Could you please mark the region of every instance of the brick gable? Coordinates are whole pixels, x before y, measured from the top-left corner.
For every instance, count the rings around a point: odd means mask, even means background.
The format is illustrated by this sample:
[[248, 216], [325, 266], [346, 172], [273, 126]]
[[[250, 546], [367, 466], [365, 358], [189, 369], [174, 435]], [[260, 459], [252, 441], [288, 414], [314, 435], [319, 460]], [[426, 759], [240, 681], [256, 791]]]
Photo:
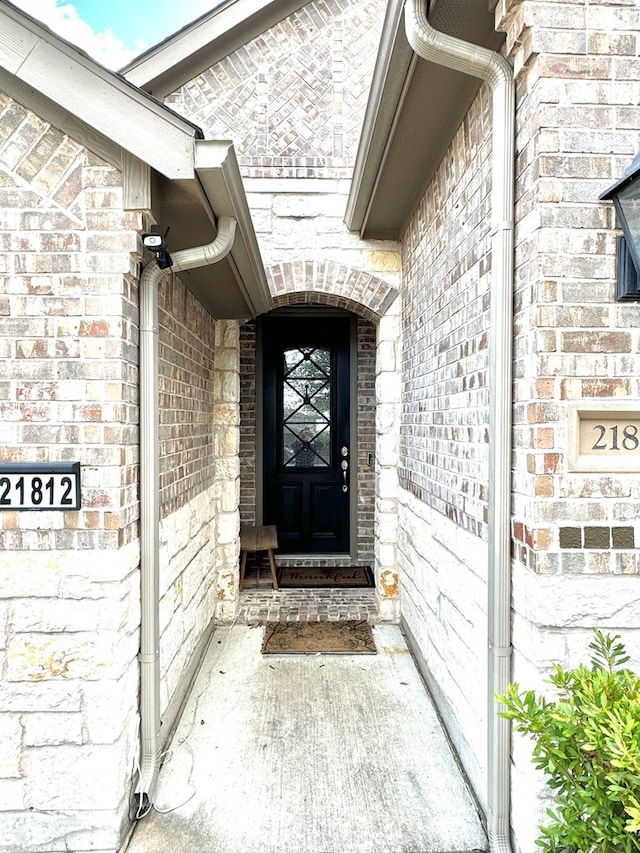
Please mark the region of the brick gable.
[[354, 4], [343, 0], [316, 0], [279, 23], [187, 83], [167, 99], [167, 103], [203, 128], [208, 138], [231, 138], [236, 146], [242, 172], [245, 177], [349, 177], [355, 156], [385, 5], [381, 0]]

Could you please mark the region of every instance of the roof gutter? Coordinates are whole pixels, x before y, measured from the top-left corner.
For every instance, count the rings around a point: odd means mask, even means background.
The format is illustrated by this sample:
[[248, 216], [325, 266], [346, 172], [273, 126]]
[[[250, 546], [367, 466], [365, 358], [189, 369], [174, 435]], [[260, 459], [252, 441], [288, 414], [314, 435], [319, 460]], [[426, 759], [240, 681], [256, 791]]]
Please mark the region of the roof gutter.
[[140, 663], [140, 766], [133, 816], [137, 819], [145, 816], [153, 806], [153, 793], [160, 764], [161, 737], [160, 704], [159, 567], [159, 526], [160, 520], [159, 457], [158, 342], [159, 337], [158, 288], [161, 281], [171, 273], [213, 264], [221, 260], [230, 252], [234, 242], [236, 221], [233, 217], [219, 217], [217, 236], [212, 243], [172, 253], [172, 268], [161, 269], [155, 258], [144, 267], [140, 281], [140, 402], [141, 510], [140, 530], [141, 548], [141, 640], [138, 658]]
[[489, 654], [488, 697], [488, 743], [487, 818], [491, 853], [511, 850], [510, 833], [510, 806], [511, 742], [509, 721], [500, 717], [494, 697], [505, 692], [511, 673], [511, 596], [510, 533], [512, 397], [512, 324], [514, 268], [514, 193], [515, 86], [512, 67], [500, 54], [442, 33], [434, 29], [428, 21], [423, 0], [407, 0], [405, 8], [405, 26], [407, 38], [412, 48], [421, 58], [481, 79], [489, 84], [493, 97], [492, 194], [491, 244], [492, 248], [489, 432], [488, 646]]

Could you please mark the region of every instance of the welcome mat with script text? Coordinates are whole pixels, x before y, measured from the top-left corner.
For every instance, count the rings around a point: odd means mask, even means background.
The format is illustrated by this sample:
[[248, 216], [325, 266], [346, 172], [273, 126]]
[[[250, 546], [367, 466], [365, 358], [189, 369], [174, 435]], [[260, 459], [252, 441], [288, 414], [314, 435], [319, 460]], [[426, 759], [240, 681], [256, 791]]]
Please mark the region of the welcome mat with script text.
[[359, 566], [355, 567], [281, 567], [278, 583], [281, 588], [321, 588], [342, 587], [346, 588], [373, 587], [374, 583], [373, 574], [370, 568], [366, 566]]
[[318, 622], [266, 622], [262, 650], [263, 654], [377, 654], [371, 627], [367, 621], [322, 621]]

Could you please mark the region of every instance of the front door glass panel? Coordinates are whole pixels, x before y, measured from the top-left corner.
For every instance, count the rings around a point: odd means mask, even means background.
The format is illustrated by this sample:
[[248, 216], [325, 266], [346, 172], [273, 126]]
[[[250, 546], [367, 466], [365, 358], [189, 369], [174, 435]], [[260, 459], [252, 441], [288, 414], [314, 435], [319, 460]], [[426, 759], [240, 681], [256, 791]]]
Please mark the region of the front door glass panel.
[[282, 385], [283, 412], [282, 433], [282, 464], [286, 467], [329, 467], [331, 463], [331, 387], [332, 383], [331, 354], [328, 349], [313, 347], [298, 347], [285, 350]]

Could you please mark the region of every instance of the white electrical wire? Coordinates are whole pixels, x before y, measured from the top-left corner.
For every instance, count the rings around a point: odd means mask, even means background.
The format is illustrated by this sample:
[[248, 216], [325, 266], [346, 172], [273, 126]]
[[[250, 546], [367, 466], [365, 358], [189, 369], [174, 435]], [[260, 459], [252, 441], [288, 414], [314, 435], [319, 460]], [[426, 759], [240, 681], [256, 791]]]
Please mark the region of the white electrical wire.
[[[189, 772], [185, 786], [191, 789], [187, 797], [179, 804], [162, 808], [157, 805], [155, 800], [151, 799], [143, 805], [142, 799], [138, 804], [135, 814], [130, 817], [137, 821], [145, 817], [153, 810], [160, 814], [166, 814], [183, 807], [194, 798], [197, 792], [197, 788], [193, 783], [192, 779], [195, 766], [195, 757], [188, 739], [195, 727], [196, 712], [199, 699], [209, 686], [207, 684], [194, 703], [192, 719], [188, 734], [179, 738], [177, 743], [187, 749], [191, 759]], [[236, 614], [223, 639], [219, 641], [222, 646], [218, 649], [219, 655], [215, 667], [222, 667], [224, 655], [226, 651], [226, 641], [237, 621], [239, 615]], [[140, 773], [140, 740], [138, 736], [138, 745], [133, 764], [133, 778]], [[160, 771], [173, 757], [173, 748], [161, 753]], [[214, 629], [202, 659], [203, 664], [216, 634]]]

